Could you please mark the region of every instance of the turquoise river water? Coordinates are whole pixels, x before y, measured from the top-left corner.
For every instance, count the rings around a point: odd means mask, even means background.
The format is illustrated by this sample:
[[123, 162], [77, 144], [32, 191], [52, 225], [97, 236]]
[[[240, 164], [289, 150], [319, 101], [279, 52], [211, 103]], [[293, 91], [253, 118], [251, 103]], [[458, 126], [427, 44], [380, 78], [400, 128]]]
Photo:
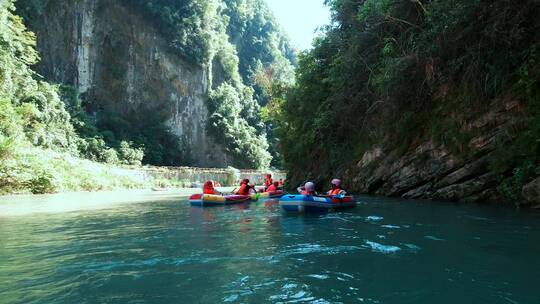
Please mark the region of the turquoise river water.
[[355, 209], [347, 212], [310, 216], [285, 215], [273, 201], [234, 206], [203, 209], [189, 206], [187, 201], [163, 201], [119, 205], [106, 209], [0, 217], [0, 303], [381, 303], [540, 303], [540, 214], [499, 207], [367, 198]]

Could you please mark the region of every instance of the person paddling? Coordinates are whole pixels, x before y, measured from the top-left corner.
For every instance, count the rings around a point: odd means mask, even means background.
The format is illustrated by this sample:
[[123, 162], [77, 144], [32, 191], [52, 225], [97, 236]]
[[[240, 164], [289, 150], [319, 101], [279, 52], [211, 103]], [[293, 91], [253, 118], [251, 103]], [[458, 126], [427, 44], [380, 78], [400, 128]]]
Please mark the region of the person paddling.
[[249, 179], [246, 179], [242, 180], [240, 187], [236, 193], [236, 194], [241, 195], [248, 195], [250, 194], [250, 190], [254, 189], [254, 187], [250, 185], [249, 184]]
[[346, 192], [341, 186], [341, 180], [339, 179], [333, 179], [331, 182], [331, 188], [327, 193], [329, 196], [344, 195], [346, 194]]
[[214, 182], [210, 180], [208, 182], [207, 180], [203, 186], [203, 192], [204, 194], [217, 195], [221, 195], [221, 192], [217, 191], [214, 186]]

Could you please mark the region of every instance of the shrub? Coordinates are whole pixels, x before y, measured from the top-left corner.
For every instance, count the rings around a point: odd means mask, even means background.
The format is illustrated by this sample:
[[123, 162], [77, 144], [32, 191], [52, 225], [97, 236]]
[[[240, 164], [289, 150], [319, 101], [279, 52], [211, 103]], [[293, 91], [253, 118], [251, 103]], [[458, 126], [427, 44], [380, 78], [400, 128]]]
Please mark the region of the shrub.
[[56, 192], [57, 188], [54, 182], [54, 177], [50, 173], [42, 171], [34, 172], [35, 176], [29, 181], [28, 187], [33, 194], [43, 194], [52, 193]]
[[132, 147], [132, 143], [124, 141], [122, 141], [119, 148], [118, 149], [119, 158], [121, 162], [121, 163], [129, 165], [135, 165], [140, 166], [142, 160], [144, 156], [144, 152], [143, 149], [137, 148]]
[[522, 197], [522, 190], [525, 185], [532, 181], [535, 177], [540, 176], [540, 166], [537, 166], [530, 162], [527, 162], [521, 166], [514, 169], [511, 176], [507, 178], [503, 179], [498, 189], [502, 194], [511, 199], [515, 201], [519, 201]]

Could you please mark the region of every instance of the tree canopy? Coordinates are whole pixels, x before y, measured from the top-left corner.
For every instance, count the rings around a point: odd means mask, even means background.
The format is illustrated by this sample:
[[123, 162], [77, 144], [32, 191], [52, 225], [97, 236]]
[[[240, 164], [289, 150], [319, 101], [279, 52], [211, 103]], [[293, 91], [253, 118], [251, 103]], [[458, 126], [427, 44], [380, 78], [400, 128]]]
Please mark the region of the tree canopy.
[[526, 116], [519, 118], [523, 123], [513, 144], [499, 149], [500, 161], [492, 165], [502, 172], [507, 172], [531, 162], [540, 166], [536, 148], [529, 148], [537, 144], [540, 137], [539, 72], [539, 1], [483, 0], [326, 0], [332, 12], [332, 22], [323, 35], [315, 41], [313, 50], [300, 54], [296, 85], [281, 107], [279, 137], [287, 171], [299, 179], [317, 176], [327, 176], [358, 161], [366, 150], [376, 144], [384, 148], [406, 151], [422, 140], [431, 139], [455, 150], [458, 155], [468, 154], [464, 142], [472, 136], [464, 131], [465, 113], [485, 113], [494, 101], [504, 99], [519, 100], [527, 106]]

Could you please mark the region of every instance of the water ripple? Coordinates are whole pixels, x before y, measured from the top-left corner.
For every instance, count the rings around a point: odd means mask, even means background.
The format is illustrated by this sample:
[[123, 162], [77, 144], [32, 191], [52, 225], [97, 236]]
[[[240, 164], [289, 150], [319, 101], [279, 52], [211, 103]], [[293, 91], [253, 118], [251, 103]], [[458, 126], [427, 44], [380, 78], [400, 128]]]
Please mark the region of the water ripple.
[[[486, 219], [468, 218], [464, 214], [484, 214], [484, 210], [471, 206], [468, 212], [434, 204], [427, 208], [408, 203], [397, 204], [378, 201], [373, 205], [367, 203], [352, 211], [319, 216], [284, 217], [279, 209], [269, 209], [262, 204], [222, 208], [191, 208], [184, 202], [175, 201], [126, 206], [112, 210], [0, 218], [0, 303], [39, 303], [234, 303], [431, 303], [441, 300], [454, 304], [465, 298], [476, 303], [490, 302], [540, 303], [540, 296], [527, 288], [540, 270], [537, 255], [540, 250], [538, 239], [540, 228], [537, 216], [493, 210], [486, 212]], [[454, 271], [438, 274], [441, 265]], [[495, 220], [498, 225], [488, 225]]]
[[375, 242], [369, 241], [364, 242], [375, 252], [378, 252], [386, 254], [395, 253], [401, 250], [401, 248], [397, 246], [385, 245]]
[[428, 239], [436, 241], [444, 241], [444, 239], [436, 237], [437, 236], [426, 235], [428, 236], [423, 236], [427, 239]]

